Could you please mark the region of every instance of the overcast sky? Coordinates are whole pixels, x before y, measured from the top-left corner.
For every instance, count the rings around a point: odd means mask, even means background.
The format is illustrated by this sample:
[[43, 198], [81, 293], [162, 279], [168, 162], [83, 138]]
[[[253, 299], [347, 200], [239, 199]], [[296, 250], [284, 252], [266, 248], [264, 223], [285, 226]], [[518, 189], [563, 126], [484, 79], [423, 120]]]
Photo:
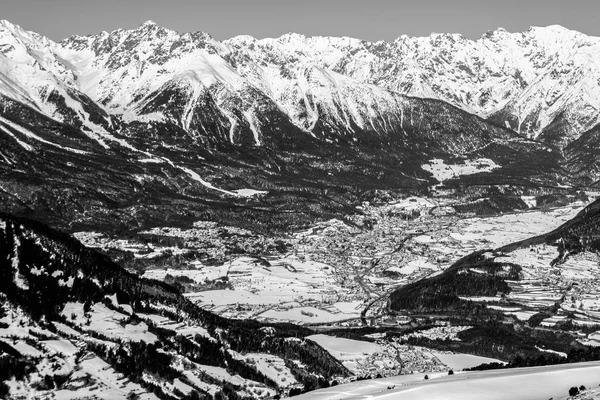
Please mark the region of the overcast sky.
[[527, 30], [531, 26], [544, 26], [557, 24], [595, 36], [600, 36], [600, 0], [361, 0], [245, 0], [66, 0], [0, 0], [0, 19], [4, 19], [55, 40], [60, 40], [71, 35], [95, 33], [121, 28], [132, 29], [150, 19], [162, 26], [182, 32], [204, 31], [221, 40], [241, 34], [248, 34], [259, 38], [280, 36], [288, 31], [311, 35], [348, 36], [372, 41], [392, 40], [403, 34], [414, 36], [425, 36], [433, 32], [460, 33], [475, 40], [487, 31], [502, 27], [512, 32]]

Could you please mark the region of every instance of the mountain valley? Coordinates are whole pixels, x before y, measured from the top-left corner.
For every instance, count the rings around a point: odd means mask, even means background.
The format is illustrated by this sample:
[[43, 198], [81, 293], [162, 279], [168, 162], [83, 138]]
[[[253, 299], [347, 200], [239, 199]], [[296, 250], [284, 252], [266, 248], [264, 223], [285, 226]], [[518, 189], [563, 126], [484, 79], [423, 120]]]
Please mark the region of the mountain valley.
[[[240, 36], [219, 42], [204, 32], [178, 33], [148, 21], [136, 29], [70, 37], [59, 43], [2, 20], [0, 30], [0, 397], [47, 399], [101, 398], [188, 399], [281, 398], [325, 388], [325, 398], [339, 386], [362, 396], [361, 381], [375, 377], [392, 395], [431, 377], [435, 384], [481, 376], [464, 368], [503, 369], [559, 364], [566, 370], [581, 368], [589, 381], [596, 364], [572, 366], [579, 362], [600, 360], [598, 221], [600, 202], [598, 151], [600, 79], [600, 40], [559, 26], [532, 28], [526, 32], [491, 31], [475, 42], [450, 33], [372, 43], [352, 38], [310, 37], [291, 33], [272, 40]], [[486, 377], [504, 377], [511, 372], [495, 371]]]

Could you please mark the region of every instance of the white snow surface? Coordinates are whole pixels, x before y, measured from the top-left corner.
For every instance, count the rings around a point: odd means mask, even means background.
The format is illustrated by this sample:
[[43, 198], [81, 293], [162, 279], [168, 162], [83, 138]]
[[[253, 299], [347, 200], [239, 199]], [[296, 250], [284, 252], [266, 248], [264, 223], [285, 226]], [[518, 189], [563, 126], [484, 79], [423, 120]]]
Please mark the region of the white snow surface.
[[425, 164], [421, 167], [427, 171], [432, 173], [435, 179], [442, 183], [446, 180], [459, 177], [463, 175], [470, 175], [483, 172], [488, 172], [500, 167], [492, 160], [485, 158], [481, 158], [474, 160], [466, 160], [461, 164], [447, 164], [441, 159], [432, 159], [429, 164]]
[[157, 337], [149, 331], [146, 323], [142, 322], [135, 324], [127, 324], [123, 325], [122, 321], [128, 319], [127, 315], [111, 310], [101, 303], [93, 304], [90, 311], [87, 316], [83, 309], [83, 303], [78, 303], [70, 302], [65, 304], [62, 314], [80, 327], [84, 331], [95, 331], [103, 334], [111, 338], [119, 339], [123, 338], [132, 341], [143, 341], [147, 343], [153, 343], [157, 341]]
[[491, 358], [478, 356], [467, 354], [455, 354], [432, 351], [432, 352], [442, 363], [446, 365], [454, 371], [460, 371], [466, 368], [474, 367], [484, 363], [495, 363], [493, 362], [503, 363], [500, 360]]
[[439, 399], [452, 400], [532, 400], [565, 399], [570, 387], [575, 386], [597, 387], [600, 382], [600, 362], [585, 363], [477, 372], [459, 373], [449, 376], [445, 374], [429, 374], [429, 380], [423, 380], [424, 374], [406, 375], [376, 380], [355, 382], [312, 392], [298, 396], [297, 400], [364, 399], [435, 400]]

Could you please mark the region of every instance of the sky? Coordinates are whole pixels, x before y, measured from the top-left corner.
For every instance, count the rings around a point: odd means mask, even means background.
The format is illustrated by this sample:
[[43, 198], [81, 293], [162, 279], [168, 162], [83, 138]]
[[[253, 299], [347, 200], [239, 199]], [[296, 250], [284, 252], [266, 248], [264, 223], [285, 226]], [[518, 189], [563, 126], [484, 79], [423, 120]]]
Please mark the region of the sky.
[[220, 41], [244, 33], [258, 38], [278, 37], [291, 31], [311, 36], [347, 36], [370, 41], [384, 40], [390, 41], [404, 34], [411, 36], [426, 36], [433, 32], [442, 33], [460, 33], [471, 39], [477, 39], [487, 31], [502, 27], [511, 32], [525, 31], [531, 26], [544, 26], [556, 24], [594, 36], [600, 36], [600, 25], [597, 21], [600, 10], [600, 1], [595, 0], [383, 0], [177, 0], [0, 0], [0, 19], [4, 19], [58, 41], [75, 34], [82, 35], [114, 30], [119, 28], [133, 29], [150, 19], [167, 28], [182, 32], [206, 31]]

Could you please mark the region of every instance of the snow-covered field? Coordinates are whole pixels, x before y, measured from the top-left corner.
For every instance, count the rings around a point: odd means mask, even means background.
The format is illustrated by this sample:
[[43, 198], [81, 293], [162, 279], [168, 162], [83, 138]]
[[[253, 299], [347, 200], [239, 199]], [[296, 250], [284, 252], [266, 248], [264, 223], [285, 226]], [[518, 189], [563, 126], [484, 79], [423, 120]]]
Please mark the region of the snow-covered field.
[[495, 359], [486, 357], [482, 357], [468, 354], [459, 354], [446, 352], [432, 351], [432, 354], [440, 360], [444, 364], [454, 371], [460, 371], [467, 368], [471, 368], [480, 365], [484, 363], [497, 363], [502, 361]]
[[470, 175], [483, 172], [488, 172], [500, 167], [493, 160], [484, 158], [473, 160], [466, 160], [461, 164], [446, 164], [442, 159], [431, 159], [429, 164], [424, 164], [421, 168], [433, 174], [435, 179], [442, 183], [446, 180], [459, 177], [463, 175]]
[[[498, 297], [480, 298], [469, 298], [473, 301], [486, 302], [511, 302], [511, 306], [488, 305], [488, 307], [514, 316], [522, 321], [526, 321], [541, 310], [546, 310], [556, 304], [561, 304], [557, 314], [542, 321], [541, 326], [553, 328], [567, 321], [567, 314], [574, 315], [571, 319], [576, 327], [600, 327], [600, 314], [598, 310], [600, 302], [600, 268], [600, 258], [596, 253], [587, 252], [571, 255], [563, 262], [557, 264], [553, 263], [559, 256], [558, 247], [544, 244], [514, 250], [497, 256], [495, 261], [516, 264], [522, 267], [520, 280], [508, 282], [512, 291], [503, 298]], [[551, 212], [559, 219], [570, 218], [576, 210], [561, 208]], [[529, 213], [519, 214], [521, 222], [514, 221], [515, 231], [529, 220]], [[587, 339], [580, 339], [583, 344], [600, 344], [592, 333]], [[497, 246], [507, 243], [503, 239], [503, 232], [494, 237]], [[549, 231], [553, 227], [549, 220], [540, 219], [544, 226], [544, 231]], [[517, 233], [514, 240], [522, 237]]]
[[88, 397], [109, 400], [124, 398], [129, 395], [136, 393], [139, 399], [151, 400], [158, 399], [155, 395], [147, 392], [139, 385], [130, 381], [117, 372], [107, 363], [93, 354], [89, 354], [84, 357], [79, 364], [80, 368], [74, 372], [70, 379], [73, 382], [80, 382], [83, 386], [90, 376], [94, 378], [96, 382], [94, 386], [77, 388], [76, 384], [71, 386], [73, 389], [65, 389], [56, 391], [55, 395], [57, 400], [67, 400], [84, 398]]
[[79, 326], [85, 331], [92, 331], [100, 333], [110, 338], [117, 338], [126, 337], [132, 341], [144, 341], [147, 343], [153, 343], [157, 340], [156, 336], [148, 331], [148, 327], [146, 323], [142, 322], [135, 324], [127, 324], [123, 322], [127, 320], [128, 316], [119, 312], [110, 309], [101, 303], [97, 303], [92, 306], [89, 312], [84, 312], [84, 303], [67, 303], [62, 312], [63, 315]]
[[567, 398], [569, 388], [575, 386], [597, 387], [600, 383], [600, 361], [586, 363], [490, 371], [455, 373], [454, 375], [428, 374], [429, 379], [425, 380], [423, 374], [407, 375], [376, 380], [355, 382], [312, 392], [296, 397], [299, 400], [368, 399], [436, 400], [440, 399], [451, 400], [512, 400], [521, 399], [534, 400], [563, 399]]
[[334, 268], [325, 264], [289, 256], [284, 258], [268, 260], [269, 266], [249, 257], [241, 257], [221, 266], [198, 266], [193, 270], [150, 270], [143, 276], [158, 279], [168, 273], [174, 276], [186, 276], [199, 282], [226, 276], [233, 289], [210, 290], [185, 295], [203, 307], [223, 315], [244, 318], [252, 317], [258, 319], [288, 321], [304, 323], [340, 321], [359, 317], [361, 302], [351, 299], [349, 290], [342, 287], [336, 279], [336, 272]]
[[[502, 216], [461, 219], [453, 215], [433, 215], [432, 210], [448, 208], [448, 201], [414, 196], [374, 208], [367, 203], [361, 207], [367, 216], [377, 221], [372, 230], [360, 230], [339, 220], [321, 222], [287, 240], [290, 250], [284, 254], [259, 257], [233, 256], [227, 261], [215, 264], [192, 261], [184, 265], [146, 270], [143, 277], [162, 280], [183, 277], [202, 287], [214, 282], [227, 282], [227, 287], [211, 288], [185, 294], [203, 307], [224, 316], [236, 318], [251, 318], [269, 321], [286, 321], [304, 324], [358, 324], [360, 315], [373, 299], [388, 293], [396, 287], [442, 271], [461, 257], [479, 249], [494, 248], [552, 230], [571, 218], [584, 207], [583, 202], [548, 210], [536, 209]], [[218, 249], [217, 226], [213, 223], [197, 221], [193, 230], [185, 231], [175, 228], [155, 228], [143, 234], [182, 238], [191, 246], [213, 243], [207, 251]], [[187, 248], [161, 248], [149, 243], [111, 242], [90, 233], [78, 236], [91, 244], [119, 247], [133, 252], [137, 258], [153, 258], [168, 250], [173, 254], [183, 254]], [[525, 279], [548, 270], [547, 259], [557, 252], [555, 248], [549, 247], [533, 253], [525, 249], [508, 255], [505, 261], [530, 263], [531, 267], [523, 272]], [[545, 292], [534, 293], [530, 290], [518, 290], [516, 283], [513, 298], [524, 295], [526, 300], [537, 301], [540, 306], [556, 300], [561, 291], [549, 289]], [[510, 311], [519, 318], [528, 319], [533, 313], [526, 308]], [[579, 278], [584, 271], [580, 267], [578, 271], [569, 269], [562, 274], [572, 273]], [[380, 308], [374, 307], [369, 313], [375, 315]], [[247, 238], [250, 232], [239, 232]], [[407, 220], [406, 215], [418, 215]]]
[[356, 370], [356, 365], [360, 363], [364, 363], [368, 358], [370, 356], [377, 352], [381, 353], [385, 349], [380, 345], [373, 343], [348, 339], [340, 338], [320, 334], [310, 336], [307, 338], [316, 342], [351, 370]]
[[580, 211], [584, 208], [585, 203], [579, 202], [571, 205], [550, 210], [532, 210], [493, 217], [477, 218], [471, 218], [460, 220], [452, 235], [453, 239], [463, 242], [473, 241], [486, 243], [488, 247], [493, 248], [498, 247], [533, 236], [548, 232], [574, 217]]
[[464, 354], [436, 351], [417, 346], [401, 345], [394, 342], [380, 341], [375, 343], [335, 337], [321, 334], [308, 336], [308, 339], [315, 341], [356, 375], [383, 376], [393, 376], [403, 374], [412, 374], [422, 372], [429, 372], [438, 373], [442, 371], [454, 370], [458, 371], [485, 363], [497, 362], [501, 360]]
[[266, 376], [278, 384], [279, 387], [287, 387], [292, 386], [298, 383], [294, 376], [288, 367], [285, 366], [285, 361], [279, 357], [268, 354], [263, 354], [249, 353], [244, 356], [249, 363], [249, 364], [254, 366]]

